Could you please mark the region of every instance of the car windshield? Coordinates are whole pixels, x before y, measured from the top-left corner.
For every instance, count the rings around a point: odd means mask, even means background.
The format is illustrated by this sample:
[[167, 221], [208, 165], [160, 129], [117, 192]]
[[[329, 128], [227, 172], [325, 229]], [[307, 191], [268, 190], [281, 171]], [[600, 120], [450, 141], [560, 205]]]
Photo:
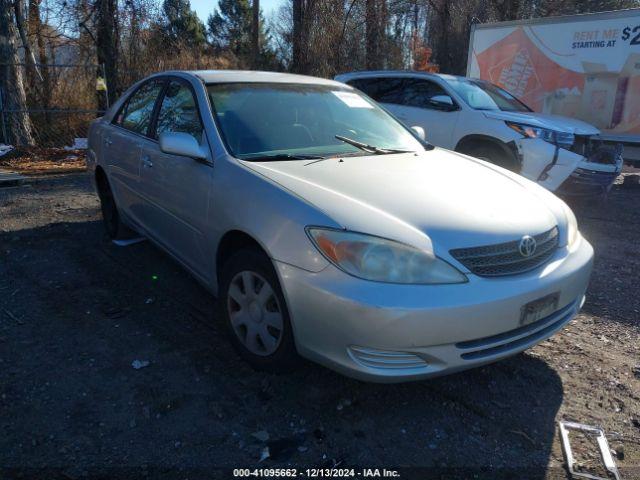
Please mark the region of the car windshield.
[[370, 155], [374, 153], [393, 153], [397, 151], [413, 151], [424, 150], [424, 145], [417, 140], [411, 132], [369, 99], [353, 90], [334, 86], [268, 83], [225, 83], [208, 85], [207, 89], [217, 122], [230, 152], [238, 158], [249, 160], [289, 160], [351, 155]]
[[470, 107], [477, 110], [497, 110], [515, 112], [528, 112], [532, 111], [531, 109], [507, 91], [497, 86], [487, 82], [472, 79], [455, 77], [446, 78], [447, 83], [452, 87], [457, 94], [461, 96]]

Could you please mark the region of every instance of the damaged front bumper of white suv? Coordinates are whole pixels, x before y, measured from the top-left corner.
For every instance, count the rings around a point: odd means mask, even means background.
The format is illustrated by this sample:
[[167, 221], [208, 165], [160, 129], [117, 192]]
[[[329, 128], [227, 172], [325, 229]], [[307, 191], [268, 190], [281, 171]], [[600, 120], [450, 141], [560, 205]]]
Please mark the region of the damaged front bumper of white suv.
[[623, 161], [621, 144], [614, 147], [605, 145], [597, 137], [582, 135], [575, 135], [573, 144], [568, 148], [536, 138], [522, 138], [514, 142], [521, 165], [521, 174], [531, 180], [535, 181], [549, 190], [564, 196], [599, 196], [607, 194], [622, 169]]

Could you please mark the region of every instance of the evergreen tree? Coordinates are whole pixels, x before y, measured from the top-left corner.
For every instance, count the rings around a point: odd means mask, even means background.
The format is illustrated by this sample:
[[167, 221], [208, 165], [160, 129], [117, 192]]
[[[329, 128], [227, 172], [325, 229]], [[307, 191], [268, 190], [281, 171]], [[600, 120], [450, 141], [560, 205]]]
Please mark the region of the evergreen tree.
[[[213, 46], [221, 50], [228, 50], [234, 55], [243, 67], [249, 66], [253, 63], [252, 44], [252, 6], [249, 0], [219, 0], [218, 7], [214, 13], [209, 16], [207, 23], [209, 37]], [[269, 45], [270, 41], [268, 31], [264, 26], [265, 22], [261, 11], [259, 21], [260, 68], [278, 68], [275, 56]]]
[[196, 14], [191, 8], [189, 0], [163, 0], [163, 10], [167, 19], [167, 34], [172, 40], [192, 46], [202, 46], [206, 40], [205, 35], [205, 27]]

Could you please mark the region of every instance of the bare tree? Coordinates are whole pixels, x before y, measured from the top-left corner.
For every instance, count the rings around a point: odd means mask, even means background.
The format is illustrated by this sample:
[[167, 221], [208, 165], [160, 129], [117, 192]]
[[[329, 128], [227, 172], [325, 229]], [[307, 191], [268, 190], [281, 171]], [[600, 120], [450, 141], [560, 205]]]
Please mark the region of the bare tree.
[[20, 37], [24, 51], [24, 58], [27, 69], [28, 79], [35, 83], [36, 77], [36, 72], [40, 77], [40, 73], [37, 67], [35, 57], [28, 38], [25, 23], [23, 0], [13, 0], [16, 27]]
[[95, 0], [95, 9], [97, 17], [96, 22], [96, 32], [95, 39], [98, 64], [104, 67], [104, 73], [108, 88], [108, 97], [110, 102], [114, 101], [119, 93], [118, 62], [118, 44], [119, 36], [117, 16], [117, 0]]
[[259, 41], [260, 35], [260, 4], [259, 0], [253, 0], [252, 5], [252, 41], [253, 63], [253, 68], [256, 69], [260, 66], [260, 45]]
[[300, 73], [304, 71], [303, 51], [305, 50], [305, 35], [303, 31], [303, 22], [304, 18], [303, 11], [304, 11], [303, 4], [306, 0], [292, 0], [293, 6], [293, 23], [292, 46], [292, 71]]
[[379, 25], [377, 11], [377, 4], [376, 0], [366, 0], [366, 12], [365, 16], [366, 28], [366, 65], [368, 69], [379, 69], [380, 59], [378, 50], [380, 38], [379, 33]]
[[43, 108], [47, 109], [50, 105], [51, 93], [51, 80], [48, 67], [48, 59], [45, 41], [45, 34], [42, 23], [40, 8], [41, 0], [30, 0], [28, 11], [28, 36], [34, 43], [37, 53], [37, 57], [40, 68], [42, 85], [37, 90], [39, 98]]
[[17, 50], [17, 34], [12, 13], [14, 10], [11, 6], [10, 0], [0, 0], [0, 86], [2, 97], [2, 105], [3, 111], [10, 110], [9, 121], [5, 124], [6, 136], [5, 141], [20, 145], [33, 145], [34, 141], [30, 118], [26, 111], [26, 97], [22, 72], [17, 64], [20, 62]]

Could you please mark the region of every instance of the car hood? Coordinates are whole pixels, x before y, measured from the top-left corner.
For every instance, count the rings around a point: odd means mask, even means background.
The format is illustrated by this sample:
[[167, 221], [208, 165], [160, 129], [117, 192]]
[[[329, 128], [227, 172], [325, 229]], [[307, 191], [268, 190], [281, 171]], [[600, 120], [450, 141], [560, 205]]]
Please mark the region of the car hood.
[[420, 248], [433, 248], [437, 253], [455, 248], [500, 243], [543, 232], [559, 224], [558, 215], [562, 207], [553, 204], [555, 197], [533, 183], [484, 162], [447, 150], [438, 148], [418, 153], [336, 158], [317, 161], [242, 162], [248, 167], [261, 174], [320, 209], [338, 224], [333, 226], [376, 235], [404, 242]]
[[595, 127], [583, 121], [562, 116], [544, 114], [533, 112], [514, 112], [492, 111], [487, 111], [483, 114], [489, 118], [501, 120], [521, 123], [542, 128], [550, 129], [562, 132], [571, 133], [578, 135], [599, 135], [600, 131]]

